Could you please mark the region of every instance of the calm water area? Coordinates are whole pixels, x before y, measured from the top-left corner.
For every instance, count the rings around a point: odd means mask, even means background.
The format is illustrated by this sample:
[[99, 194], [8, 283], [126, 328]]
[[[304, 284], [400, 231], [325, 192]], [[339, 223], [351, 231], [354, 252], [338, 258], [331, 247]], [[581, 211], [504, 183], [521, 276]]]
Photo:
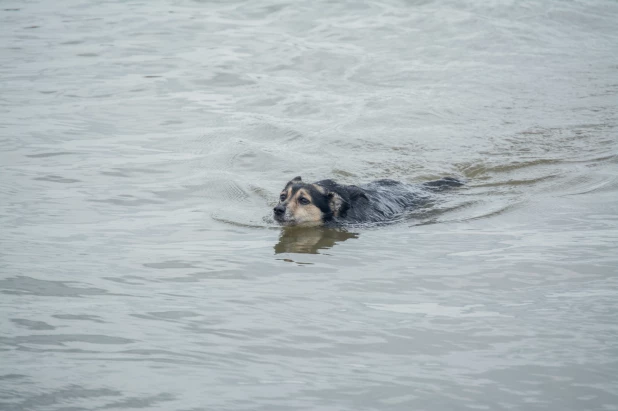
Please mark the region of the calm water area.
[[[0, 1], [0, 411], [160, 410], [165, 411], [232, 410], [436, 410], [618, 410], [618, 2], [614, 0], [350, 0], [299, 2], [287, 0], [190, 1], [21, 1]], [[282, 229], [272, 221], [272, 209], [284, 184], [298, 174], [307, 182], [330, 178], [349, 185], [385, 178], [416, 184], [448, 175], [467, 181], [403, 221], [379, 227]]]

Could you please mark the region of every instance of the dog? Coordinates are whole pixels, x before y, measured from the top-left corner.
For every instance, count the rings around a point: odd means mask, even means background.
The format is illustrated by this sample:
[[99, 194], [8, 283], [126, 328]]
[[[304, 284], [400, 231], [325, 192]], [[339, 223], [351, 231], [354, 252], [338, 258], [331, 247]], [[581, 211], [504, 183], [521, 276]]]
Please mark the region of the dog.
[[411, 185], [388, 179], [378, 180], [361, 186], [351, 185], [341, 185], [330, 179], [320, 181], [313, 183], [304, 183], [301, 177], [297, 176], [288, 182], [280, 194], [278, 203], [273, 210], [275, 221], [282, 225], [289, 226], [334, 226], [348, 224], [383, 223], [400, 219], [407, 212], [426, 203], [431, 198], [433, 193], [446, 189], [463, 185], [460, 180], [449, 177], [416, 185]]

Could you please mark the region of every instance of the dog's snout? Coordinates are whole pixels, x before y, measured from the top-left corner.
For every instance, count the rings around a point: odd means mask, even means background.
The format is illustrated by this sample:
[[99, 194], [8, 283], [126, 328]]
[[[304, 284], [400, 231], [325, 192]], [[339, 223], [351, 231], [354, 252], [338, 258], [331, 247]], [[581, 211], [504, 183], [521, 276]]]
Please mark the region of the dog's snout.
[[281, 205], [277, 205], [273, 210], [274, 210], [275, 215], [279, 215], [279, 216], [284, 214], [285, 212], [285, 206]]

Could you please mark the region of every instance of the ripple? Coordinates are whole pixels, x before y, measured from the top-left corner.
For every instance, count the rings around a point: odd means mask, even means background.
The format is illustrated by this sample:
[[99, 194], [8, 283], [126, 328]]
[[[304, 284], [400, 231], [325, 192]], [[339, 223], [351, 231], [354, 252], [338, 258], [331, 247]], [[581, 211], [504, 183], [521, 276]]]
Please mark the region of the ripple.
[[190, 268], [196, 268], [196, 266], [192, 263], [181, 261], [167, 261], [159, 263], [146, 263], [142, 265], [149, 268], [162, 269], [167, 269]]
[[46, 175], [48, 176], [34, 178], [34, 180], [41, 181], [45, 181], [59, 183], [69, 184], [79, 182], [82, 180], [67, 178], [55, 175]]
[[64, 320], [88, 321], [89, 321], [97, 323], [104, 323], [106, 322], [101, 319], [101, 317], [95, 315], [77, 314], [53, 314], [52, 317]]
[[26, 157], [35, 158], [45, 158], [59, 156], [69, 155], [78, 154], [74, 152], [49, 152], [47, 153], [42, 153], [36, 154], [26, 155]]
[[458, 307], [452, 307], [444, 306], [434, 303], [420, 303], [416, 304], [366, 304], [368, 308], [406, 314], [421, 314], [431, 316], [440, 316], [456, 318], [463, 317], [501, 317], [502, 315], [496, 312], [478, 310], [478, 307], [484, 307], [481, 305], [473, 305]]
[[14, 318], [10, 321], [22, 327], [32, 330], [52, 330], [56, 328], [42, 321], [35, 321], [24, 319]]
[[136, 341], [122, 337], [117, 337], [105, 335], [89, 334], [52, 334], [48, 335], [36, 334], [37, 335], [32, 335], [12, 337], [8, 338], [0, 337], [0, 342], [2, 342], [6, 345], [15, 346], [27, 345], [31, 344], [36, 345], [53, 345], [62, 346], [68, 343], [78, 342], [79, 343], [110, 345], [116, 345], [129, 344]]
[[107, 203], [120, 206], [141, 207], [139, 206], [150, 205], [163, 204], [163, 202], [155, 200], [150, 199], [136, 198], [132, 195], [122, 195], [121, 198], [95, 199], [90, 199], [86, 201], [97, 203]]
[[80, 283], [74, 282], [42, 280], [24, 276], [17, 276], [4, 279], [0, 279], [0, 292], [4, 294], [27, 295], [49, 296], [58, 297], [79, 297], [101, 295], [109, 294], [106, 290], [92, 287], [75, 287], [71, 285], [77, 285]]
[[117, 401], [111, 402], [102, 406], [100, 409], [126, 409], [143, 408], [147, 408], [159, 405], [160, 403], [167, 402], [174, 400], [176, 397], [168, 393], [161, 393], [154, 395], [150, 396], [134, 397], [130, 397]]
[[[22, 401], [13, 404], [9, 404], [9, 410], [14, 409], [15, 411], [33, 409], [55, 405], [64, 404], [68, 401], [73, 401], [85, 399], [92, 401], [92, 400], [101, 398], [122, 396], [120, 391], [105, 388], [93, 389], [86, 388], [78, 385], [68, 385], [59, 389], [41, 393], [34, 393], [26, 399]], [[71, 409], [80, 410], [80, 408], [71, 407]]]

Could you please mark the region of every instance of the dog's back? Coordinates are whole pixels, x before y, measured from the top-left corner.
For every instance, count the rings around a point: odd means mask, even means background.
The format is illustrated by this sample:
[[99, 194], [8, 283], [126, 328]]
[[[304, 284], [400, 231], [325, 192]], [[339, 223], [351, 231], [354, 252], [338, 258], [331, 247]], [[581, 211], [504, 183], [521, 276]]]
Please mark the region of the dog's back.
[[431, 199], [432, 193], [463, 185], [460, 181], [452, 178], [445, 178], [418, 185], [412, 185], [389, 179], [382, 179], [358, 186], [352, 186], [355, 190], [360, 189], [364, 195], [358, 195], [353, 198], [349, 209], [343, 219], [349, 223], [376, 223], [394, 220], [403, 216], [409, 211], [417, 208], [427, 203]]
[[344, 197], [349, 199], [349, 207], [344, 214], [334, 218], [332, 223], [376, 223], [392, 221], [403, 216], [409, 211], [417, 208], [427, 203], [432, 198], [432, 193], [455, 187], [461, 186], [463, 183], [453, 178], [445, 178], [438, 180], [416, 185], [408, 184], [388, 179], [379, 180], [357, 186], [353, 185], [340, 185], [331, 180], [325, 180], [315, 183], [324, 187], [328, 190], [348, 194]]
[[280, 202], [274, 210], [276, 220], [284, 224], [308, 224], [312, 225], [321, 224], [348, 224], [389, 222], [401, 218], [409, 211], [426, 204], [431, 198], [433, 192], [441, 191], [447, 188], [461, 186], [461, 182], [453, 178], [446, 178], [417, 185], [411, 185], [392, 180], [379, 180], [363, 185], [341, 185], [332, 180], [324, 180], [311, 184], [303, 183], [300, 177], [296, 177], [286, 185], [280, 196]]

